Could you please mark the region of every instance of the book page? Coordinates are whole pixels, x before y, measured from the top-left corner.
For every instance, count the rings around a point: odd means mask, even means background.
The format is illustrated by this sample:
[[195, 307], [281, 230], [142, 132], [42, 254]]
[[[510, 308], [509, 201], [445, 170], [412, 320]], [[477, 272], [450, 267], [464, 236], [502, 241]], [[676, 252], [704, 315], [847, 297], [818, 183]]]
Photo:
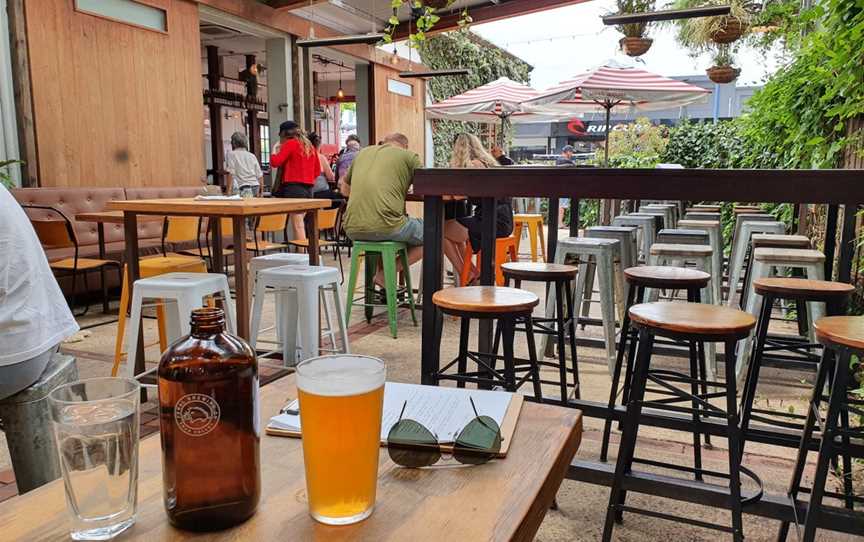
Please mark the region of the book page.
[[[476, 417], [470, 399], [473, 399], [479, 415], [489, 416], [501, 426], [513, 395], [508, 392], [462, 389], [387, 382], [385, 388], [380, 439], [385, 442], [390, 430], [398, 421], [404, 404], [405, 409], [402, 419], [411, 419], [421, 424], [437, 436], [439, 443], [452, 443], [465, 426]], [[270, 427], [291, 431], [301, 431], [300, 415], [280, 414], [271, 418]], [[293, 409], [298, 407], [296, 399], [287, 407]]]

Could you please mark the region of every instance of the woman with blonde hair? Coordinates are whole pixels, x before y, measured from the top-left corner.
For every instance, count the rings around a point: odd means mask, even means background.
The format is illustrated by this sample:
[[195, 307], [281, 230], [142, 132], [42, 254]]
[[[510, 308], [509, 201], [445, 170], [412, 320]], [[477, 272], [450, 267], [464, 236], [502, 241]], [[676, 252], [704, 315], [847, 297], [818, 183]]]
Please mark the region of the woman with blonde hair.
[[[448, 221], [445, 225], [444, 251], [454, 268], [455, 273], [458, 277], [464, 265], [464, 255], [468, 241], [476, 254], [480, 249], [482, 220], [480, 202], [472, 199], [468, 202], [475, 207], [473, 215]], [[498, 162], [483, 146], [479, 138], [471, 134], [461, 133], [455, 139], [450, 164], [451, 168], [484, 168], [499, 167]], [[499, 198], [496, 207], [496, 238], [508, 237], [513, 231], [512, 198]], [[469, 284], [476, 280], [479, 275], [478, 270], [472, 266], [472, 271], [468, 280]]]
[[[271, 187], [271, 192], [274, 197], [291, 198], [312, 198], [315, 180], [321, 172], [321, 162], [318, 153], [298, 124], [292, 121], [285, 121], [280, 126], [280, 142], [275, 145], [270, 160], [271, 168], [278, 168], [276, 175]], [[291, 213], [291, 221], [295, 240], [305, 240], [304, 213]]]

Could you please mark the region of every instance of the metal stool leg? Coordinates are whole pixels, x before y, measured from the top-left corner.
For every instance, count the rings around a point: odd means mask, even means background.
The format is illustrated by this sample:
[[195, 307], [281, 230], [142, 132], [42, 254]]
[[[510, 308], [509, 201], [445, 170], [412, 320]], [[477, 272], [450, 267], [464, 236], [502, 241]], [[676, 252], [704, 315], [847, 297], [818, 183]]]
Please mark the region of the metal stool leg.
[[[530, 372], [533, 383], [533, 390], [535, 398], [540, 402], [542, 399], [542, 391], [538, 363], [536, 355], [535, 339], [533, 329], [533, 317], [529, 314], [525, 320], [527, 344], [529, 354]], [[566, 388], [566, 373], [562, 372], [562, 376], [564, 395], [562, 399], [563, 404], [567, 405]], [[560, 347], [564, 353], [563, 340]], [[563, 325], [559, 332], [559, 336], [563, 331]], [[564, 358], [564, 354], [560, 357]]]
[[737, 410], [736, 378], [734, 358], [735, 356], [736, 340], [726, 341], [725, 350], [727, 357], [725, 365], [726, 393], [727, 437], [729, 444], [728, 458], [730, 473], [730, 510], [732, 518], [733, 540], [739, 542], [744, 540], [743, 531], [743, 526], [740, 475], [740, 455], [737, 451], [741, 449], [741, 434], [739, 424], [739, 418]]
[[763, 302], [756, 330], [756, 339], [747, 372], [741, 403], [741, 426], [742, 438], [740, 454], [743, 458], [744, 448], [746, 444], [752, 410], [756, 392], [765, 342], [767, 335], [774, 297], [767, 293], [763, 298]]
[[[693, 458], [694, 464], [695, 478], [698, 482], [703, 480], [702, 471], [701, 434], [698, 429], [700, 422], [699, 409], [700, 411], [700, 404], [697, 398], [699, 394], [699, 387], [700, 373], [697, 346], [696, 341], [689, 341], [689, 359], [691, 378], [690, 392], [693, 397], [691, 404], [693, 410], [692, 414], [692, 418], [694, 425], [694, 430], [692, 435], [693, 441]], [[703, 373], [702, 378], [705, 378]]]
[[[464, 375], [467, 371], [467, 363], [468, 341], [470, 333], [470, 319], [463, 317], [460, 324], [460, 333], [457, 370], [460, 375]], [[465, 382], [461, 380], [457, 380], [457, 388], [465, 388]]]
[[560, 387], [560, 397], [562, 404], [567, 404], [567, 385], [565, 335], [567, 331], [565, 327], [564, 298], [565, 293], [560, 286], [560, 284], [556, 284], [555, 292], [556, 312], [556, 335], [557, 341]]
[[575, 399], [581, 399], [581, 389], [578, 368], [576, 337], [576, 316], [572, 293], [571, 282], [567, 280], [559, 282], [557, 288], [564, 287], [567, 312], [567, 331], [571, 353], [571, 368], [575, 390]]
[[[618, 394], [618, 390], [628, 337], [630, 332], [629, 307], [633, 305], [637, 288], [634, 286], [629, 286], [627, 293], [626, 308], [623, 316], [618, 349], [616, 355], [616, 360], [608, 404], [608, 409], [611, 413], [615, 406]], [[607, 417], [604, 423], [604, 428], [601, 447], [600, 461], [606, 463], [608, 456], [608, 452], [612, 421], [611, 417]]]
[[516, 392], [515, 377], [515, 368], [513, 347], [515, 335], [515, 323], [513, 318], [506, 317], [498, 320], [503, 327], [503, 350], [505, 385], [507, 391]]

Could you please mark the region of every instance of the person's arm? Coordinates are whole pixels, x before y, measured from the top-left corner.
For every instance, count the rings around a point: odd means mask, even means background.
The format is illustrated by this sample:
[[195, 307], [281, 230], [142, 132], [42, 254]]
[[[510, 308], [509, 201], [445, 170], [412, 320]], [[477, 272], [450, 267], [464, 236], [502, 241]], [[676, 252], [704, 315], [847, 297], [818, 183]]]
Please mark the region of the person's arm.
[[276, 154], [272, 155], [270, 161], [271, 167], [277, 168], [281, 167], [296, 150], [298, 143], [294, 140], [287, 140], [280, 144], [278, 152]]
[[323, 154], [319, 153], [319, 160], [322, 172], [324, 173], [325, 177], [329, 183], [335, 182], [336, 180], [335, 175], [327, 159]]
[[233, 178], [235, 170], [235, 162], [233, 153], [228, 153], [225, 158], [224, 166], [226, 173], [225, 185], [227, 189], [228, 195], [232, 195], [233, 191]]
[[351, 185], [351, 176], [352, 178], [354, 164], [352, 163], [347, 172], [340, 178], [339, 185], [339, 190], [346, 198], [350, 197]]

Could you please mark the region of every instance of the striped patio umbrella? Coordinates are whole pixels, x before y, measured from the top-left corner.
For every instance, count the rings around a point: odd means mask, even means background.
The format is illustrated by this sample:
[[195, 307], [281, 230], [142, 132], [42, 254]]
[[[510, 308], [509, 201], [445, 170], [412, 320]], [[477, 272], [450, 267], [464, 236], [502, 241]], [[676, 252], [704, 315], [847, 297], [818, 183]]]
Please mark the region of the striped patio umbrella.
[[621, 65], [611, 62], [606, 65], [587, 72], [528, 98], [522, 105], [525, 111], [539, 114], [556, 115], [567, 115], [604, 110], [606, 114], [606, 155], [608, 160], [608, 135], [612, 108], [621, 105], [643, 111], [667, 109], [683, 106], [705, 100], [710, 90], [636, 68]]

